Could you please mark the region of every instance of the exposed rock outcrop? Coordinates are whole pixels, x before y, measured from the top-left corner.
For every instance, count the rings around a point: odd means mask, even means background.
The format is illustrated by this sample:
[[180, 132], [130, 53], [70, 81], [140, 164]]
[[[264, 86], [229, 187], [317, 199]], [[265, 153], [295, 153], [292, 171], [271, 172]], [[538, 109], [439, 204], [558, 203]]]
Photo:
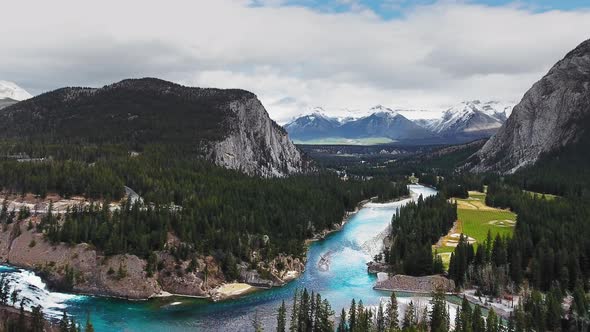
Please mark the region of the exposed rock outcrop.
[[266, 176], [283, 176], [289, 174], [302, 172], [306, 166], [301, 153], [289, 139], [286, 131], [271, 120], [260, 101], [256, 97], [252, 96], [228, 103], [232, 115], [231, 120], [227, 120], [229, 127], [229, 133], [226, 138], [219, 142], [214, 143], [211, 155], [218, 165], [243, 171], [248, 174], [256, 174]]
[[[215, 261], [211, 257], [198, 259], [196, 268], [192, 271], [186, 270], [191, 261], [177, 261], [165, 251], [158, 254], [159, 268], [151, 275], [147, 275], [146, 260], [134, 255], [121, 255], [105, 256], [87, 244], [70, 245], [64, 244], [52, 244], [45, 240], [42, 234], [28, 228], [25, 221], [7, 225], [6, 231], [0, 232], [0, 260], [21, 267], [32, 269], [41, 273], [51, 287], [81, 293], [135, 299], [146, 299], [164, 292], [195, 296], [208, 296], [210, 290], [222, 283], [224, 279]], [[68, 281], [68, 270], [72, 278]]]
[[514, 109], [510, 117], [498, 132], [470, 160], [466, 168], [478, 172], [490, 171], [502, 173], [512, 173], [523, 167], [534, 164], [543, 153], [550, 152], [577, 141], [588, 128], [583, 128], [584, 119], [590, 116], [590, 40], [587, 40], [570, 52], [560, 61], [539, 81], [525, 94], [522, 100]]
[[395, 275], [388, 278], [381, 278], [376, 284], [374, 288], [381, 290], [389, 290], [393, 291], [425, 293], [431, 293], [437, 290], [441, 290], [445, 292], [453, 292], [455, 289], [454, 281], [439, 275], [416, 277], [404, 275]]

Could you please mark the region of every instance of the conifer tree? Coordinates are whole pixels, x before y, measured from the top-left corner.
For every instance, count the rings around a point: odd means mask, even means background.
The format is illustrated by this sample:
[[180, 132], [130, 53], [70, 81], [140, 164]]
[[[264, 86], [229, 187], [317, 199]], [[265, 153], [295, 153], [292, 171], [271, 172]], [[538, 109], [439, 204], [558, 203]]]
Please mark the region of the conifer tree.
[[384, 315], [383, 304], [380, 302], [378, 307], [376, 321], [376, 330], [379, 332], [384, 332], [385, 330], [385, 319]]
[[356, 317], [357, 319], [357, 308], [356, 304], [355, 299], [352, 299], [351, 304], [349, 310], [349, 322], [348, 327], [351, 332], [355, 332], [356, 330], [356, 326], [357, 322]]
[[277, 321], [277, 332], [285, 332], [286, 330], [286, 310], [285, 301], [283, 300], [281, 305], [278, 310]]
[[295, 290], [293, 299], [293, 303], [290, 321], [290, 325], [289, 330], [291, 332], [295, 332], [298, 330], [299, 322], [299, 300], [298, 302], [299, 291]]
[[347, 324], [347, 320], [346, 313], [345, 309], [343, 308], [341, 312], [340, 319], [337, 329], [337, 332], [348, 332]]
[[494, 310], [490, 309], [488, 313], [488, 314], [486, 322], [486, 332], [500, 332], [500, 324], [499, 319]]
[[387, 313], [386, 317], [387, 321], [388, 331], [398, 331], [399, 329], [399, 318], [397, 298], [396, 297], [395, 292], [392, 292], [389, 305], [387, 307]]
[[410, 302], [407, 307], [405, 312], [402, 326], [404, 330], [409, 329], [416, 327], [416, 310], [412, 300]]
[[446, 303], [443, 291], [440, 289], [432, 294], [430, 318], [430, 331], [435, 332], [446, 332], [448, 329], [447, 312]]

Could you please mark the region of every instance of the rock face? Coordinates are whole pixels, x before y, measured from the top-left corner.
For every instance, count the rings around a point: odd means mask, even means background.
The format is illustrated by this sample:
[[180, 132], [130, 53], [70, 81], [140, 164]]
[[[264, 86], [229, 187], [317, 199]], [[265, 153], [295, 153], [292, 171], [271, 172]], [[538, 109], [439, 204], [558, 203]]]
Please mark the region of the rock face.
[[[32, 229], [27, 229], [27, 221], [9, 224], [6, 231], [0, 232], [0, 261], [35, 270], [41, 274], [51, 286], [58, 289], [80, 293], [135, 299], [146, 299], [164, 292], [195, 296], [209, 296], [212, 289], [220, 285], [225, 280], [215, 261], [211, 257], [199, 258], [194, 271], [187, 271], [190, 261], [178, 261], [166, 252], [160, 252], [158, 256], [159, 268], [150, 275], [146, 272], [146, 260], [133, 255], [122, 255], [104, 256], [86, 243], [73, 246], [62, 244], [51, 244], [44, 239], [43, 234], [37, 233]], [[66, 277], [68, 268], [73, 272], [73, 279], [70, 283]], [[36, 224], [34, 216], [31, 223]]]
[[187, 87], [153, 78], [126, 80], [100, 88], [64, 88], [49, 92], [4, 108], [0, 110], [0, 138], [13, 139], [23, 139], [61, 144], [100, 144], [107, 143], [125, 145], [131, 148], [157, 144], [178, 149], [183, 153], [189, 153], [207, 157], [218, 165], [242, 171], [250, 175], [281, 176], [303, 171], [306, 164], [300, 152], [289, 139], [286, 132], [272, 120], [256, 96], [248, 91], [233, 89], [225, 90]]
[[212, 158], [219, 165], [233, 169], [240, 170], [248, 174], [256, 174], [266, 176], [283, 176], [289, 174], [302, 172], [305, 168], [305, 163], [300, 152], [289, 139], [286, 131], [271, 120], [260, 101], [254, 97], [228, 103], [232, 119], [229, 123], [229, 133], [226, 138], [219, 142], [214, 143], [212, 151]]
[[496, 135], [491, 138], [470, 160], [466, 168], [477, 172], [490, 171], [502, 173], [512, 173], [525, 166], [534, 164], [543, 153], [550, 152], [577, 141], [588, 128], [583, 128], [581, 124], [590, 114], [590, 40], [587, 40], [570, 52], [560, 61], [539, 81], [525, 94], [521, 102], [514, 107], [512, 114]]
[[439, 275], [416, 277], [404, 275], [395, 275], [384, 279], [384, 276], [380, 276], [380, 280], [378, 280], [374, 288], [380, 290], [387, 290], [404, 292], [431, 293], [439, 289], [445, 292], [453, 292], [455, 289], [454, 281]]

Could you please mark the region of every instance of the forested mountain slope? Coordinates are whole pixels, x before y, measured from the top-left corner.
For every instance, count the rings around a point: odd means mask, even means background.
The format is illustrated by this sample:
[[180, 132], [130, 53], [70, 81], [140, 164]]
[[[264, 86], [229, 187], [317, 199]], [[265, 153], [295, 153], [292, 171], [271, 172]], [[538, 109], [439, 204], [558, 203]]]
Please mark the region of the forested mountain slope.
[[0, 111], [0, 137], [6, 139], [39, 141], [61, 144], [113, 144], [124, 145], [130, 150], [140, 150], [150, 144], [165, 144], [192, 155], [202, 155], [219, 165], [253, 174], [268, 176], [279, 176], [299, 172], [304, 169], [304, 162], [300, 153], [288, 138], [286, 132], [270, 119], [266, 111], [254, 94], [241, 90], [230, 90], [191, 88], [153, 78], [145, 78], [122, 81], [102, 88], [62, 88], [5, 108]]

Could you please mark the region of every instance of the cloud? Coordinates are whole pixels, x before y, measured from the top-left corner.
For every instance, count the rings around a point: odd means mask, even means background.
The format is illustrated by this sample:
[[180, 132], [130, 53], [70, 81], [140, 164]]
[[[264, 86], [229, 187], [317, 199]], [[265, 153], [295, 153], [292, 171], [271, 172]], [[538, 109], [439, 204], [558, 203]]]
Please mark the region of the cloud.
[[590, 28], [590, 11], [539, 11], [521, 6], [490, 6], [445, 1], [408, 8], [405, 1], [388, 1], [387, 6], [404, 6], [404, 17], [385, 20], [357, 1], [343, 0], [350, 9], [345, 12], [321, 11], [281, 0], [178, 0], [165, 3], [140, 0], [88, 2], [69, 0], [42, 1], [20, 0], [4, 4], [3, 9], [12, 14], [3, 16], [3, 25], [10, 30], [0, 35], [0, 79], [11, 80], [36, 93], [64, 86], [99, 86], [130, 77], [155, 76], [189, 85], [241, 88], [252, 91], [260, 97], [273, 118], [283, 122], [313, 106], [322, 106], [336, 113], [349, 109], [365, 109], [379, 103], [395, 108], [441, 109], [466, 99], [483, 99], [518, 100], [531, 85], [568, 51], [585, 39]]

